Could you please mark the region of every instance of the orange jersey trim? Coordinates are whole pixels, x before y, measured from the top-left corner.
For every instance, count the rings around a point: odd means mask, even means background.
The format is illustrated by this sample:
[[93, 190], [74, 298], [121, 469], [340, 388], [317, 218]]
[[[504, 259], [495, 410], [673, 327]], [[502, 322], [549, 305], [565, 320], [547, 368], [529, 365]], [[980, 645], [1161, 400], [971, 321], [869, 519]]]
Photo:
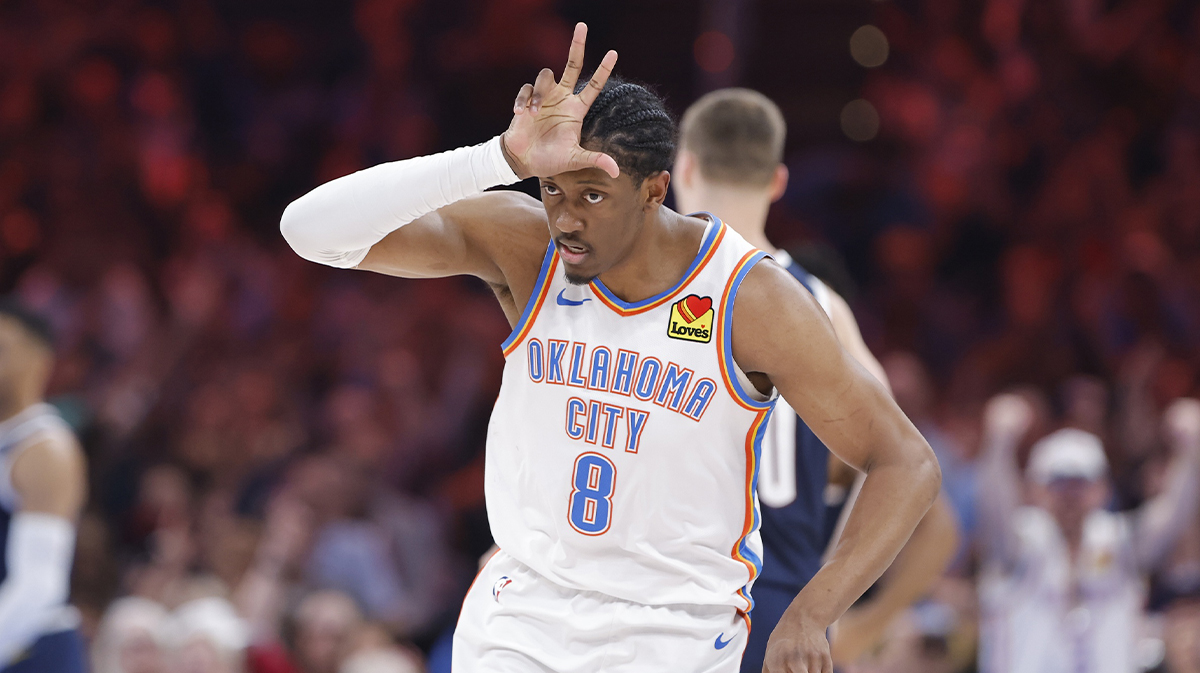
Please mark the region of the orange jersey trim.
[[603, 284], [593, 280], [590, 285], [594, 294], [602, 303], [621, 316], [629, 316], [644, 313], [668, 302], [682, 291], [704, 268], [714, 255], [723, 240], [726, 230], [726, 225], [719, 221], [714, 224], [717, 229], [715, 237], [709, 245], [699, 253], [699, 261], [694, 263], [688, 274], [672, 289], [645, 304], [637, 302], [625, 307], [616, 302], [617, 298]]

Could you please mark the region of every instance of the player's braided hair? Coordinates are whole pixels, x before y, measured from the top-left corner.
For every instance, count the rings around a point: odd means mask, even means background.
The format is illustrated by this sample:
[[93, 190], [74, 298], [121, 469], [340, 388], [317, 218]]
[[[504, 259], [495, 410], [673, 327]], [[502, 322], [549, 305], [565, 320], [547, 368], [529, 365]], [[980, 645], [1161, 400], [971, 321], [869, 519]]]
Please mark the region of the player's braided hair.
[[[662, 98], [643, 86], [612, 76], [592, 105], [582, 123], [581, 144], [589, 149], [605, 152], [614, 158], [622, 173], [626, 173], [638, 184], [650, 175], [670, 168], [674, 160], [677, 146], [677, 128], [675, 120], [666, 107]], [[576, 92], [587, 86], [588, 79], [581, 79]]]

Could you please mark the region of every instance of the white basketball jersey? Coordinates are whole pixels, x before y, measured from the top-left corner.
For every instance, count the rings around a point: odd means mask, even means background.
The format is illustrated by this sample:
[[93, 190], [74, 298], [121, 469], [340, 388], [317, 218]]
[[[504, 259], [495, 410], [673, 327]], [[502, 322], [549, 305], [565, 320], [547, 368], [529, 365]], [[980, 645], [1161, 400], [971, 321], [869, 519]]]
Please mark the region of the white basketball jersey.
[[675, 288], [633, 304], [619, 299], [597, 279], [585, 287], [568, 283], [553, 243], [548, 248], [534, 292], [504, 348], [506, 359], [503, 382], [490, 424], [486, 460], [486, 498], [494, 539], [506, 553], [557, 584], [644, 604], [728, 605], [744, 611], [753, 607], [748, 591], [762, 564], [755, 486], [759, 448], [774, 402], [758, 394], [733, 362], [730, 337], [734, 299], [744, 276], [765, 255], [713, 217], [697, 256]]

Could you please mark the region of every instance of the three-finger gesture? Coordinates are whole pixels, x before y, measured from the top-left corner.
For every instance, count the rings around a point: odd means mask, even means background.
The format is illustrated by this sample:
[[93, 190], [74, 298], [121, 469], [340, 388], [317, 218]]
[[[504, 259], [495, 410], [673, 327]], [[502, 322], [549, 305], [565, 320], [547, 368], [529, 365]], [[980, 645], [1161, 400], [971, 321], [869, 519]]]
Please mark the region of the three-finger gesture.
[[575, 89], [583, 65], [587, 28], [580, 22], [575, 28], [568, 59], [562, 78], [556, 82], [553, 71], [548, 68], [542, 70], [533, 84], [525, 84], [520, 90], [514, 103], [514, 117], [503, 137], [503, 144], [506, 154], [519, 177], [548, 177], [559, 173], [595, 167], [615, 178], [620, 174], [615, 159], [603, 153], [585, 150], [580, 145], [582, 123], [585, 115], [602, 90], [617, 60], [617, 52], [609, 50], [589, 82], [576, 94]]

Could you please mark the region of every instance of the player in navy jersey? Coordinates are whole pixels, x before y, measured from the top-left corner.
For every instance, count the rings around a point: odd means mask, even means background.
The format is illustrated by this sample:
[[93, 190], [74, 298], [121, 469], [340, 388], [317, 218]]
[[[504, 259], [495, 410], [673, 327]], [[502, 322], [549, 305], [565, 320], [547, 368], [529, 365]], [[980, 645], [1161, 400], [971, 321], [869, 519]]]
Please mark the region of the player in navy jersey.
[[0, 673], [83, 673], [86, 669], [83, 642], [78, 632], [79, 614], [67, 604], [77, 518], [85, 498], [85, 467], [83, 455], [69, 427], [43, 397], [53, 362], [52, 340], [46, 323], [11, 300], [0, 301]]
[[[887, 386], [885, 371], [865, 345], [847, 301], [768, 240], [764, 231], [769, 206], [784, 194], [789, 174], [782, 162], [786, 126], [780, 110], [767, 96], [747, 89], [723, 89], [704, 96], [686, 111], [681, 126], [681, 145], [674, 172], [674, 191], [680, 212], [708, 211], [722, 218], [752, 244], [770, 254], [810, 291], [825, 310], [842, 345], [859, 364]], [[849, 508], [841, 506], [853, 498], [858, 473], [831, 454], [810, 428], [780, 401], [771, 421], [759, 475], [758, 493], [762, 507], [763, 571], [753, 587], [756, 606], [752, 616], [754, 625], [743, 661], [742, 673], [761, 672], [769, 634], [796, 594], [817, 572]], [[832, 646], [835, 664], [849, 664], [878, 639], [892, 618], [929, 588], [950, 560], [957, 544], [957, 526], [949, 509], [940, 497], [915, 532], [878, 594], [846, 614], [838, 624]]]

